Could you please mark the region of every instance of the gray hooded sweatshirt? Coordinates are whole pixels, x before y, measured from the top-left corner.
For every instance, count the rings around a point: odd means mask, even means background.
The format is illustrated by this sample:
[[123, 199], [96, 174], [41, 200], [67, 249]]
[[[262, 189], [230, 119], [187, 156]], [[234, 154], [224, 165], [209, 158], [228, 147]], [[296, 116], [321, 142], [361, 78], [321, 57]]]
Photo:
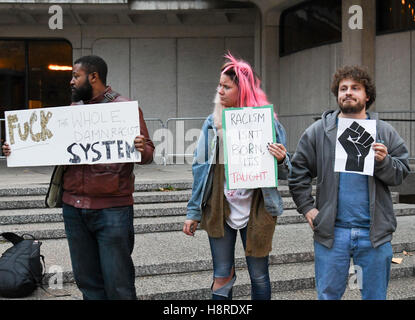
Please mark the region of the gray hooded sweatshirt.
[[[338, 206], [339, 172], [334, 172], [335, 152], [337, 133], [337, 125], [336, 120], [340, 110], [323, 112], [322, 119], [312, 124], [303, 134], [299, 141], [296, 151], [292, 159], [292, 172], [288, 179], [290, 191], [299, 213], [304, 215], [314, 207], [320, 211], [313, 221], [314, 227], [314, 240], [329, 248], [333, 245], [335, 224]], [[377, 114], [368, 112], [369, 119], [376, 119], [376, 142], [382, 142], [387, 148], [388, 154], [382, 162], [375, 161], [374, 176], [368, 176], [370, 213], [370, 239], [373, 247], [377, 247], [382, 244], [392, 240], [392, 235], [396, 228], [396, 221], [391, 194], [388, 187], [401, 184], [409, 172], [408, 151], [404, 141], [390, 124], [378, 119]], [[316, 193], [316, 201], [312, 196], [312, 178], [317, 178]]]

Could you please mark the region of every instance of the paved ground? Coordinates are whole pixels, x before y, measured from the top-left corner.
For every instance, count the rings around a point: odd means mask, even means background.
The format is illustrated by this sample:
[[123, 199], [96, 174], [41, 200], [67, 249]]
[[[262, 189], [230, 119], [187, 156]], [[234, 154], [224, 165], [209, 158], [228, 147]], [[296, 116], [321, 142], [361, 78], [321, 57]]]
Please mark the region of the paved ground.
[[[168, 165], [166, 166], [154, 164], [148, 165], [136, 165], [134, 170], [136, 177], [136, 182], [151, 182], [156, 181], [168, 183], [170, 182], [185, 181], [192, 181], [191, 165], [186, 164], [180, 165]], [[0, 187], [5, 186], [34, 184], [49, 183], [53, 167], [49, 166], [43, 167], [16, 167], [8, 168], [5, 160], [0, 159]]]

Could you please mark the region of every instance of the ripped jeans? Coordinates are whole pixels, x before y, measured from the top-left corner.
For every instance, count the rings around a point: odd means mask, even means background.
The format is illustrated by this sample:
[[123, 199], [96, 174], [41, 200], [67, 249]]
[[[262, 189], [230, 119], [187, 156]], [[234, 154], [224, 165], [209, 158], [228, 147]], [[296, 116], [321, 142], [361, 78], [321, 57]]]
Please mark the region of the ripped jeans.
[[[213, 278], [226, 278], [230, 276], [235, 263], [235, 248], [236, 238], [238, 230], [232, 229], [225, 221], [224, 226], [224, 237], [220, 238], [215, 238], [209, 237], [209, 240], [212, 254], [214, 274]], [[259, 257], [246, 256], [246, 260], [251, 281], [251, 296], [252, 300], [271, 300], [271, 288], [268, 265], [268, 256], [257, 258]], [[212, 299], [232, 299], [232, 288], [236, 278], [236, 271], [233, 277], [226, 285], [212, 292]], [[241, 237], [244, 249], [246, 248], [246, 243], [247, 227], [240, 229]]]

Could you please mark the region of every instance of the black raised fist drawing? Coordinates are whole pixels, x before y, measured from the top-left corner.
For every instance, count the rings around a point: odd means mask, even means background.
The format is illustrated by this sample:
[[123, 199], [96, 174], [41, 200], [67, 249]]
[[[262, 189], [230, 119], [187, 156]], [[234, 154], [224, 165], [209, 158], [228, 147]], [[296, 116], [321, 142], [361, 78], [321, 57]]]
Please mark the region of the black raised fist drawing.
[[346, 151], [347, 155], [346, 168], [345, 166], [346, 171], [364, 172], [364, 161], [370, 150], [371, 146], [374, 141], [373, 137], [361, 126], [357, 122], [353, 122], [350, 127], [345, 130], [338, 139], [340, 143]]

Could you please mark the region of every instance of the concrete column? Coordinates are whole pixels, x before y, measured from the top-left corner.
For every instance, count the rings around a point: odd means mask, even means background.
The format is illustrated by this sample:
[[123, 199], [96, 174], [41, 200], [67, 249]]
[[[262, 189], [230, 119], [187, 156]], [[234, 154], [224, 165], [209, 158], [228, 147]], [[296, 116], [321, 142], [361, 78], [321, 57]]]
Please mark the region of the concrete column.
[[[343, 57], [343, 65], [362, 65], [367, 67], [372, 77], [375, 78], [376, 30], [376, 0], [342, 0], [342, 35]], [[350, 19], [354, 17], [355, 13], [349, 13], [349, 8], [355, 5], [362, 7], [362, 18], [363, 22], [362, 29], [351, 29], [349, 25]]]
[[258, 10], [256, 14], [255, 24], [254, 37], [254, 67], [257, 74], [261, 77], [262, 77], [262, 68], [261, 64], [262, 56], [261, 51], [262, 53], [262, 15], [260, 10]]
[[259, 11], [255, 28], [255, 69], [262, 81], [262, 87], [266, 93], [271, 103], [274, 104], [275, 110], [277, 111], [279, 100], [278, 101], [279, 93], [279, 20], [280, 12], [269, 9], [269, 7], [259, 6]]
[[264, 13], [262, 21], [262, 39], [261, 43], [262, 49], [261, 67], [263, 83], [263, 87], [268, 97], [270, 102], [274, 104], [275, 111], [278, 112], [279, 102], [279, 89], [280, 91], [279, 82], [280, 78], [279, 69], [280, 64], [279, 53], [279, 20], [281, 12], [272, 10]]

